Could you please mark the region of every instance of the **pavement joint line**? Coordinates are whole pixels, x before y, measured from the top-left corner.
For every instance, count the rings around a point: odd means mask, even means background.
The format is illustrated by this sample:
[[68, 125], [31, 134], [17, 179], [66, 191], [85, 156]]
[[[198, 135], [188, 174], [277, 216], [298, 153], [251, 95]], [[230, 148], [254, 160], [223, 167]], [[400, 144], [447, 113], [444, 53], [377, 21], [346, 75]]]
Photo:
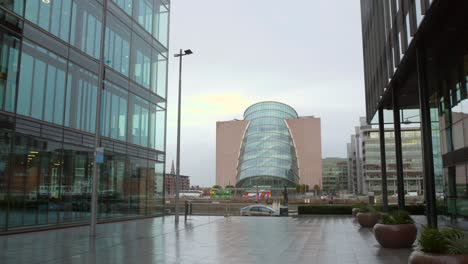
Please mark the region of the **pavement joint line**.
[[[172, 231], [151, 236], [125, 240], [119, 243], [114, 244], [108, 247], [105, 247], [106, 250], [114, 248], [120, 245], [125, 245], [127, 241], [128, 242], [136, 240], [153, 238], [165, 236], [174, 233], [185, 230], [187, 228], [179, 228], [179, 229]], [[76, 258], [83, 255], [83, 254], [88, 253], [91, 251], [89, 246], [88, 245], [88, 250], [81, 252], [78, 254], [73, 255], [69, 257], [62, 257], [50, 259], [43, 262], [36, 262], [39, 263], [47, 263], [62, 260], [73, 258]], [[222, 219], [216, 219], [212, 221], [210, 219], [207, 223], [203, 223], [192, 227], [190, 228], [194, 228], [208, 225], [218, 221], [224, 220]], [[90, 241], [90, 238], [87, 239]], [[110, 223], [108, 224], [112, 224], [114, 223]], [[77, 243], [72, 243], [75, 244]], [[105, 249], [100, 249], [103, 250]], [[153, 255], [155, 254], [150, 254]]]

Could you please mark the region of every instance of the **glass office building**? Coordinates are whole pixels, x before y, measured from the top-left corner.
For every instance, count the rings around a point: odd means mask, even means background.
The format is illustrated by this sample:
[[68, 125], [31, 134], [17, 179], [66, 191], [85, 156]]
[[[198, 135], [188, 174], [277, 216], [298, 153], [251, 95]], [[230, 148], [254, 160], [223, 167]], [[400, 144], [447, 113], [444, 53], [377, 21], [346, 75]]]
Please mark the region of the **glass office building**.
[[240, 152], [238, 167], [238, 176], [237, 187], [242, 188], [249, 188], [257, 186], [269, 186], [273, 188], [291, 187], [295, 187], [299, 181], [297, 159], [294, 144], [288, 127], [285, 119], [291, 119], [298, 118], [296, 111], [288, 105], [276, 102], [260, 102], [249, 107], [244, 114], [244, 120], [250, 121], [248, 127], [245, 133]]
[[[393, 123], [395, 127], [395, 135], [399, 135], [400, 124], [405, 122], [403, 115], [404, 111], [415, 111], [419, 114], [415, 118], [421, 125], [421, 146], [425, 196], [428, 225], [437, 226], [437, 221], [468, 229], [468, 42], [466, 13], [468, 12], [468, 1], [422, 0], [389, 0], [383, 1], [361, 0], [366, 92], [367, 121], [370, 122], [379, 113], [379, 123]], [[393, 110], [393, 117], [388, 120], [383, 114], [384, 110]], [[404, 171], [401, 156], [397, 160], [397, 165], [402, 167], [401, 172]], [[436, 193], [443, 190], [442, 199], [436, 199]], [[395, 146], [402, 144], [400, 138], [395, 138]]]
[[330, 157], [322, 160], [322, 189], [323, 193], [330, 195], [337, 195], [348, 192], [348, 160], [345, 158], [338, 158]]
[[[84, 223], [90, 220], [90, 201], [94, 161], [95, 133], [101, 133], [100, 145], [104, 148], [104, 163], [99, 165], [98, 196], [98, 218], [103, 221], [158, 215], [163, 213], [167, 71], [169, 0], [32, 0], [16, 1], [0, 1], [0, 229], [0, 233], [26, 228], [50, 227]], [[100, 126], [95, 124], [99, 114]], [[99, 72], [104, 72], [101, 82]], [[102, 105], [98, 109], [98, 97]]]

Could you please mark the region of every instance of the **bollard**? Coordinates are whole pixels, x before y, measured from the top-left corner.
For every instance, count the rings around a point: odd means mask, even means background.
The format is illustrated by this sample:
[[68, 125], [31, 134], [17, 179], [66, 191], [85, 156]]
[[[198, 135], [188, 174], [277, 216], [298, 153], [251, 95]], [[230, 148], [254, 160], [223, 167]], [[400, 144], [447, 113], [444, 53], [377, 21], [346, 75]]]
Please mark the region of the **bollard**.
[[189, 215], [192, 215], [192, 205], [193, 205], [191, 201], [189, 204]]
[[185, 204], [185, 211], [184, 215], [185, 221], [187, 221], [188, 207], [188, 203], [186, 199]]

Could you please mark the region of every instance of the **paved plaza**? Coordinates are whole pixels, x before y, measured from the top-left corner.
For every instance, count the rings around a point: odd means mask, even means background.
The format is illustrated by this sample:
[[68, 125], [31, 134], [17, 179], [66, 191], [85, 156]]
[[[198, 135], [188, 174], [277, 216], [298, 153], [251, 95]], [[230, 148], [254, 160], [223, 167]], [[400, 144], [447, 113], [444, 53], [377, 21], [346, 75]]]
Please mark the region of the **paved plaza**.
[[96, 239], [88, 238], [88, 227], [69, 228], [6, 236], [0, 236], [0, 264], [37, 263], [57, 264], [62, 263], [90, 263], [94, 264], [121, 263], [271, 263], [386, 263], [391, 264], [406, 263], [411, 249], [395, 250], [383, 249], [378, 246], [370, 229], [361, 229], [352, 217], [338, 216], [283, 217], [224, 217], [192, 216], [185, 224], [182, 216], [180, 224], [176, 227], [172, 216], [162, 217], [98, 225]]

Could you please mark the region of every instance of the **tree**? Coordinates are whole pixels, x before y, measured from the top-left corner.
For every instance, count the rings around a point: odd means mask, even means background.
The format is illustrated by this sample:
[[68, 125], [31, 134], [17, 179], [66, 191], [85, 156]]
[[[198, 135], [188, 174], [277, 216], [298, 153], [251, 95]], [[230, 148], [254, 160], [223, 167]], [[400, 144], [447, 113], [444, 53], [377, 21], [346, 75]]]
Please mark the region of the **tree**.
[[219, 185], [213, 185], [213, 187], [211, 188], [216, 189], [220, 189], [223, 187]]
[[315, 184], [313, 188], [316, 196], [317, 195], [318, 195], [320, 191], [320, 186], [316, 184], [316, 186]]
[[236, 188], [232, 185], [226, 185], [225, 188], [228, 189], [233, 189]]
[[296, 193], [300, 193], [301, 191], [301, 186], [302, 185], [298, 184], [296, 186]]

